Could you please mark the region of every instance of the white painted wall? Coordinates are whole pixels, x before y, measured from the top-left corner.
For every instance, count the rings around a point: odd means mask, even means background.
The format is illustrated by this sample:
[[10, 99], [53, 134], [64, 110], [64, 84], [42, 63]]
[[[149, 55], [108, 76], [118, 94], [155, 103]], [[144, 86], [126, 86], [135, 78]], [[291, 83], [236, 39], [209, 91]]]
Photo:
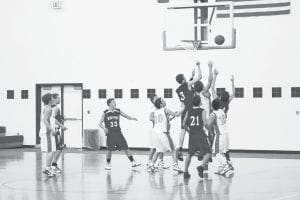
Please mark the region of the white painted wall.
[[[199, 59], [202, 63], [203, 75], [206, 80], [208, 59], [213, 59], [221, 74], [216, 86], [230, 89], [229, 74], [234, 74], [236, 78], [236, 87], [245, 87], [245, 98], [234, 100], [230, 109], [229, 120], [231, 148], [238, 149], [300, 150], [299, 122], [300, 118], [294, 112], [300, 108], [300, 98], [290, 98], [290, 87], [300, 86], [299, 74], [300, 30], [297, 25], [300, 14], [300, 2], [292, 1], [292, 15], [254, 18], [239, 18], [234, 21], [237, 32], [237, 49], [231, 50], [198, 51], [196, 56], [193, 52], [163, 52], [162, 47], [163, 6], [153, 1], [127, 0], [129, 1], [65, 0], [65, 9], [56, 11], [51, 9], [49, 0], [12, 0], [0, 2], [0, 67], [1, 71], [0, 88], [0, 125], [5, 125], [9, 131], [19, 132], [25, 136], [24, 145], [35, 145], [35, 83], [55, 83], [82, 82], [85, 88], [92, 89], [92, 99], [84, 99], [84, 128], [96, 128], [101, 113], [106, 107], [106, 101], [98, 99], [98, 89], [103, 88], [108, 90], [108, 96], [113, 96], [113, 89], [123, 88], [124, 98], [116, 101], [118, 105], [124, 112], [139, 118], [138, 122], [122, 120], [122, 128], [130, 147], [147, 147], [148, 129], [148, 115], [150, 104], [146, 96], [146, 88], [156, 88], [161, 96], [164, 88], [176, 88], [175, 76], [179, 73], [189, 74], [194, 67], [194, 60]], [[263, 99], [252, 99], [252, 87], [263, 86]], [[283, 91], [282, 98], [271, 98], [271, 88], [275, 86], [281, 86]], [[167, 103], [171, 109], [179, 109], [179, 103], [175, 93], [173, 99], [167, 99]], [[172, 134], [178, 142], [179, 118], [173, 122]], [[140, 89], [140, 99], [130, 99], [130, 88]], [[20, 100], [20, 89], [29, 89], [29, 100]], [[14, 89], [16, 98], [12, 100], [5, 99], [7, 89]], [[87, 116], [87, 110], [92, 112]]]

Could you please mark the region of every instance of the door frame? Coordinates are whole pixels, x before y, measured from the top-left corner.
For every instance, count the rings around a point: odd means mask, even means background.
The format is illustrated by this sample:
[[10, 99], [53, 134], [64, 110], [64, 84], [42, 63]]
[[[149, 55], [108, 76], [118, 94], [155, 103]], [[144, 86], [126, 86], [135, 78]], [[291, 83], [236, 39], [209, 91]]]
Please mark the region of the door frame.
[[[81, 87], [82, 91], [83, 89], [83, 83], [38, 83], [40, 84], [36, 84], [36, 104], [35, 102], [36, 108], [36, 144], [40, 144], [39, 129], [40, 131], [40, 123], [41, 105], [41, 88], [43, 87], [47, 87], [60, 86], [61, 92], [61, 96], [60, 94], [61, 100], [61, 115], [64, 116], [64, 86], [68, 86]], [[82, 139], [83, 137], [83, 95], [81, 98], [82, 103], [81, 107], [82, 111], [82, 117], [81, 115], [82, 121]], [[62, 141], [64, 145], [64, 133], [62, 129]]]

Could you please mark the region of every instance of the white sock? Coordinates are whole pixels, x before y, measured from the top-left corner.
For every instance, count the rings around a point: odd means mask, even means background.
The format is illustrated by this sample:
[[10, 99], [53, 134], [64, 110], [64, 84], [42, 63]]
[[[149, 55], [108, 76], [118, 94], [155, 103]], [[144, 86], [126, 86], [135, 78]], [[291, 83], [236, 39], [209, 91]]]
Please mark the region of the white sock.
[[221, 164], [222, 165], [226, 165], [227, 164], [226, 157], [222, 154], [218, 153], [216, 156], [216, 157]]

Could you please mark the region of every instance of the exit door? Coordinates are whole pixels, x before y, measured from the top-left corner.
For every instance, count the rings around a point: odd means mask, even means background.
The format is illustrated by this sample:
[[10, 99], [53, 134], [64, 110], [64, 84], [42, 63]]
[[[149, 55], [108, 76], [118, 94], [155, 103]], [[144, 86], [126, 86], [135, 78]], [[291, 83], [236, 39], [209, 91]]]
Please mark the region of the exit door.
[[37, 115], [36, 119], [37, 119], [36, 143], [39, 144], [40, 142], [39, 136], [40, 116], [43, 104], [41, 101], [41, 96], [47, 93], [51, 93], [51, 94], [55, 93], [59, 94], [61, 99], [61, 103], [57, 106], [60, 108], [61, 112], [64, 122], [63, 122], [67, 129], [66, 131], [61, 131], [63, 141], [66, 146], [72, 148], [82, 148], [83, 128], [83, 119], [82, 110], [83, 106], [82, 95], [82, 84], [40, 84], [36, 86], [37, 97], [36, 101]]

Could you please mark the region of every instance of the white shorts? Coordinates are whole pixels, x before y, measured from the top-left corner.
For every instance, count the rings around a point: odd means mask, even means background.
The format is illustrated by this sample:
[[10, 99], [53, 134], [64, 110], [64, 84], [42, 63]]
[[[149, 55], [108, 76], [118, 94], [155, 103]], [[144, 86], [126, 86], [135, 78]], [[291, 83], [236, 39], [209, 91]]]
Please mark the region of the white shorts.
[[44, 152], [55, 152], [56, 150], [56, 143], [55, 136], [51, 135], [53, 134], [47, 133], [40, 133], [41, 151]]
[[170, 151], [168, 152], [173, 152], [171, 151], [175, 150], [175, 146], [173, 141], [169, 134], [168, 134], [161, 132], [158, 133], [158, 132], [153, 131], [153, 137], [154, 147], [156, 148], [156, 152], [160, 152], [164, 153]]
[[223, 134], [217, 135], [215, 136], [213, 146], [213, 153], [224, 153], [228, 152], [229, 148], [229, 140], [228, 133], [221, 133]]

